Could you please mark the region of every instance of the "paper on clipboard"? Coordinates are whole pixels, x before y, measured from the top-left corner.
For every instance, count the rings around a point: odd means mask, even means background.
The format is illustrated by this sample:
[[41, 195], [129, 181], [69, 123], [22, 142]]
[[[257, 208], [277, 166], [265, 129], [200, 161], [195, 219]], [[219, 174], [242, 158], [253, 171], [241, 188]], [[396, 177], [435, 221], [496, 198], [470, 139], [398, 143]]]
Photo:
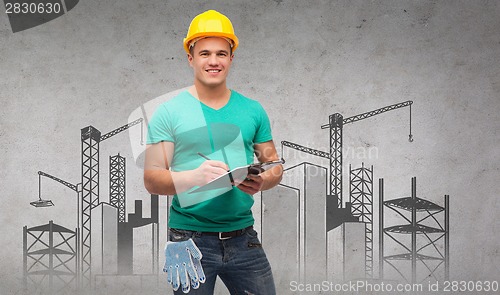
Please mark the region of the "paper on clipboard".
[[244, 181], [248, 174], [252, 174], [256, 175], [261, 173], [271, 168], [285, 163], [284, 159], [279, 160], [261, 163], [256, 163], [240, 167], [235, 168], [204, 185], [195, 189], [188, 193], [196, 193], [216, 189], [224, 188], [228, 188], [239, 185], [240, 183]]

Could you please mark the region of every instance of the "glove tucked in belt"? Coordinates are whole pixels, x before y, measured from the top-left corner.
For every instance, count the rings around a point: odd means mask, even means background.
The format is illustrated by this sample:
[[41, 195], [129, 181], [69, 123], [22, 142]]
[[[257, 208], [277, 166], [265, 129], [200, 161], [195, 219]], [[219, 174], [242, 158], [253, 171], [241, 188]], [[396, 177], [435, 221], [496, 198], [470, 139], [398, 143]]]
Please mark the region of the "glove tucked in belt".
[[191, 285], [193, 289], [197, 289], [200, 285], [200, 283], [204, 283], [206, 278], [201, 265], [202, 254], [191, 238], [187, 240], [179, 242], [172, 242], [170, 241], [166, 243], [165, 254], [166, 259], [163, 271], [167, 273], [167, 282], [172, 285], [173, 289], [176, 290], [181, 286], [184, 293], [188, 293]]

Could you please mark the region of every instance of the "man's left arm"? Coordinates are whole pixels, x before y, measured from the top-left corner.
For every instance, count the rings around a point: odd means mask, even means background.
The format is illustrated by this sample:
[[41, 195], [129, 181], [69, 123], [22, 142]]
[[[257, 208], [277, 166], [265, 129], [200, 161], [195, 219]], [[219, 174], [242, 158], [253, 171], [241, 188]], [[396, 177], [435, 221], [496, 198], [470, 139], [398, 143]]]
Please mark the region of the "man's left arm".
[[[241, 190], [252, 195], [260, 191], [266, 190], [270, 189], [279, 184], [282, 178], [283, 170], [282, 165], [277, 165], [266, 171], [258, 175], [247, 175], [248, 180], [243, 181], [238, 187]], [[257, 144], [254, 145], [254, 150], [258, 161], [262, 163], [265, 162], [280, 160], [279, 159], [273, 140]]]

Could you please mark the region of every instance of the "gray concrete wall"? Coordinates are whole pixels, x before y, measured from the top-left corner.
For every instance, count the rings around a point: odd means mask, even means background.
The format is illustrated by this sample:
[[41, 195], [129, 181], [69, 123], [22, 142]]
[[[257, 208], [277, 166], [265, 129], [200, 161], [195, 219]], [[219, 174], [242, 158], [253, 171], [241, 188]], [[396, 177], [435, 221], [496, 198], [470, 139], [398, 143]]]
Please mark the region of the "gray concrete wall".
[[[56, 207], [36, 209], [28, 204], [38, 198], [38, 170], [42, 170], [75, 184], [81, 181], [80, 129], [91, 124], [104, 134], [126, 123], [131, 112], [145, 102], [192, 83], [192, 74], [181, 45], [191, 18], [207, 9], [216, 9], [230, 17], [241, 42], [235, 55], [229, 86], [261, 102], [270, 116], [276, 143], [286, 140], [328, 152], [328, 131], [320, 128], [335, 111], [347, 117], [406, 100], [413, 100], [412, 119], [413, 143], [408, 142], [409, 110], [405, 108], [347, 125], [344, 130], [345, 163], [374, 165], [374, 178], [385, 178], [386, 200], [410, 195], [410, 177], [418, 177], [417, 196], [443, 205], [443, 194], [450, 194], [451, 218], [450, 280], [498, 280], [500, 260], [498, 251], [500, 224], [498, 204], [500, 104], [500, 3], [496, 1], [161, 1], [82, 1], [70, 12], [52, 21], [25, 31], [12, 33], [6, 13], [0, 13], [0, 191], [2, 203], [0, 207], [0, 289], [2, 294], [18, 293], [22, 285], [22, 227], [44, 224], [50, 220], [69, 228], [76, 228], [76, 193], [50, 179], [42, 179], [43, 198], [52, 199]], [[132, 163], [133, 156], [127, 134], [119, 134], [102, 143], [101, 201], [109, 201], [105, 181], [108, 177], [107, 156], [118, 152]], [[132, 211], [134, 199], [143, 199], [144, 212], [149, 212], [148, 196], [142, 185], [142, 170], [130, 164], [127, 168], [127, 207]], [[287, 151], [287, 160], [290, 165], [302, 162], [301, 155]], [[376, 153], [368, 154], [356, 148], [375, 148]]]

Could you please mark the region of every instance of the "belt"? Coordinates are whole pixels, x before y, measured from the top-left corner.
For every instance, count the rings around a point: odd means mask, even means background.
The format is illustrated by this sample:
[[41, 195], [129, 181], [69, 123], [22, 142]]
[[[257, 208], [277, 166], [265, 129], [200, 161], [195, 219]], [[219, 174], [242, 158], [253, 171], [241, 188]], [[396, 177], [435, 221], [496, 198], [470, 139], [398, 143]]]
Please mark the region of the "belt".
[[242, 229], [233, 231], [225, 232], [202, 232], [201, 234], [203, 235], [218, 236], [220, 240], [224, 240], [240, 236], [246, 233], [248, 230], [253, 228], [253, 226], [249, 226], [249, 227]]
[[[229, 239], [235, 237], [241, 236], [247, 232], [248, 230], [253, 229], [253, 226], [250, 226], [243, 229], [233, 231], [225, 232], [198, 232], [202, 235], [214, 236], [218, 236], [220, 240], [224, 240]], [[173, 230], [175, 233], [176, 229], [175, 229], [170, 229]]]

